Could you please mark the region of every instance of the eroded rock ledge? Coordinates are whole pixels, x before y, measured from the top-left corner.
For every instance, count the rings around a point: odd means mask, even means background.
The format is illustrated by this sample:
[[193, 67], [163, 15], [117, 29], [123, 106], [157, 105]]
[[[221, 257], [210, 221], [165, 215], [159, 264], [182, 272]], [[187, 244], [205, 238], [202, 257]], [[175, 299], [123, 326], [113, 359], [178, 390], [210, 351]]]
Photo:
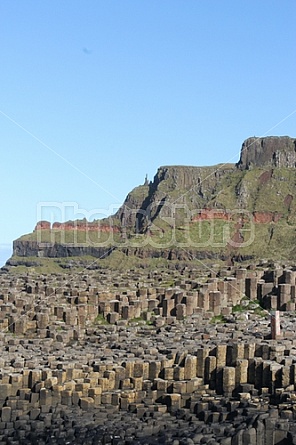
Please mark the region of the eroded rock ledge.
[[265, 166], [277, 168], [296, 168], [296, 139], [285, 136], [280, 136], [278, 137], [272, 136], [260, 138], [252, 137], [243, 142], [240, 159], [237, 165], [237, 167], [243, 170], [258, 167], [265, 167]]

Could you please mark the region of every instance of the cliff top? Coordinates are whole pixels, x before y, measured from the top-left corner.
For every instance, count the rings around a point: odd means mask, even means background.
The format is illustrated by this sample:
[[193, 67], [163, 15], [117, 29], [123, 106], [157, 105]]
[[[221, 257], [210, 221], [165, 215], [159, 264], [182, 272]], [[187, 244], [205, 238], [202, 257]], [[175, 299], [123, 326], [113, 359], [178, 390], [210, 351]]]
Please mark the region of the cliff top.
[[263, 138], [252, 137], [245, 140], [242, 146], [240, 159], [236, 166], [242, 170], [249, 169], [251, 168], [266, 166], [284, 168], [294, 168], [296, 165], [296, 139], [286, 136], [271, 136], [269, 137], [261, 137]]
[[219, 163], [217, 164], [200, 166], [186, 165], [164, 165], [159, 167], [158, 170], [171, 169], [192, 169], [209, 168], [213, 169], [215, 168], [219, 168], [221, 167], [229, 169], [234, 168], [236, 164], [232, 163]]
[[169, 169], [186, 170], [195, 170], [203, 168], [217, 169], [221, 168], [225, 170], [234, 168], [236, 167], [242, 170], [247, 170], [251, 168], [268, 166], [282, 168], [292, 168], [296, 167], [296, 139], [288, 136], [278, 136], [256, 137], [254, 136], [249, 138], [244, 141], [241, 148], [240, 159], [236, 164], [230, 163], [219, 163], [215, 165], [200, 166], [176, 165], [163, 165], [158, 168], [158, 172]]

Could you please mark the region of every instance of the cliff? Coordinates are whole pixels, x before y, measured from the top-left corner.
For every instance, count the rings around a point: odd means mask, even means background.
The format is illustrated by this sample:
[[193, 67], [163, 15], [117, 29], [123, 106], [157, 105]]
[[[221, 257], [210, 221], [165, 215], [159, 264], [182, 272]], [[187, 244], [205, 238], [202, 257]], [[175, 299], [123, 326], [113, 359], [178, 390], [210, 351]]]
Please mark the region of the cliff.
[[152, 182], [136, 187], [128, 194], [122, 206], [115, 215], [105, 220], [90, 223], [85, 220], [50, 224], [45, 221], [38, 222], [33, 233], [20, 238], [14, 242], [14, 254], [20, 256], [64, 257], [90, 255], [97, 258], [106, 256], [117, 249], [128, 255], [135, 255], [141, 257], [186, 258], [214, 258], [249, 257], [296, 256], [294, 245], [296, 241], [296, 207], [295, 203], [296, 185], [296, 139], [285, 137], [248, 138], [242, 145], [240, 159], [237, 164], [222, 164], [204, 167], [184, 166], [162, 166], [158, 170]]
[[22, 257], [37, 257], [42, 258], [46, 257], [51, 258], [62, 258], [76, 256], [91, 256], [97, 258], [103, 258], [107, 256], [112, 252], [113, 248], [99, 247], [100, 246], [95, 247], [90, 245], [73, 245], [69, 244], [49, 243], [41, 243], [36, 241], [24, 240], [19, 239], [14, 241], [13, 248], [13, 252], [15, 256]]
[[249, 138], [242, 145], [240, 159], [237, 164], [223, 164], [207, 167], [166, 166], [159, 168], [153, 180], [148, 187], [138, 187], [129, 194], [116, 216], [121, 222], [122, 226], [138, 233], [145, 233], [158, 218], [170, 217], [178, 222], [178, 207], [191, 214], [192, 218], [196, 219], [195, 213], [199, 213], [203, 209], [219, 209], [227, 212], [240, 209], [253, 213], [256, 222], [271, 222], [280, 217], [275, 215], [292, 216], [294, 207], [296, 151], [296, 140], [288, 137], [268, 137], [266, 138]]
[[135, 188], [127, 197], [123, 205], [115, 216], [121, 221], [122, 226], [138, 233], [144, 233], [151, 224], [159, 217], [173, 217], [178, 215], [172, 215], [172, 210], [186, 206], [190, 209], [196, 208], [199, 209], [205, 208], [217, 191], [222, 177], [226, 174], [234, 171], [234, 164], [222, 165], [223, 164], [209, 167], [169, 166], [164, 166], [159, 168], [153, 180], [149, 186], [143, 186]]
[[259, 138], [253, 137], [247, 139], [242, 146], [240, 159], [237, 165], [237, 167], [243, 170], [258, 167], [290, 168], [294, 168], [296, 165], [296, 140], [287, 136], [279, 137], [272, 136], [272, 137]]

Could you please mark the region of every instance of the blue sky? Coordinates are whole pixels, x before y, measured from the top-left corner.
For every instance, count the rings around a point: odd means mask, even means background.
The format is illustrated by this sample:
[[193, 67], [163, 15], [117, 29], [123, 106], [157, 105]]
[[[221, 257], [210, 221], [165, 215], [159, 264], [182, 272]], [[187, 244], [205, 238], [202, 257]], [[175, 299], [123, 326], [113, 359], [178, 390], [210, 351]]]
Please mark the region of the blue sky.
[[[172, 164], [205, 165], [238, 160], [241, 144], [248, 136], [277, 135], [296, 136], [295, 29], [296, 5], [294, 0], [274, 1], [190, 0], [51, 0], [0, 0], [1, 69], [0, 74], [1, 96], [0, 109], [1, 187], [0, 263], [7, 255], [11, 241], [21, 235], [32, 231], [39, 216], [49, 219], [55, 217], [62, 219], [61, 203], [75, 203], [81, 214], [107, 214], [121, 204], [129, 190], [143, 182], [146, 174], [151, 180], [159, 166]], [[71, 204], [64, 217], [71, 217]]]

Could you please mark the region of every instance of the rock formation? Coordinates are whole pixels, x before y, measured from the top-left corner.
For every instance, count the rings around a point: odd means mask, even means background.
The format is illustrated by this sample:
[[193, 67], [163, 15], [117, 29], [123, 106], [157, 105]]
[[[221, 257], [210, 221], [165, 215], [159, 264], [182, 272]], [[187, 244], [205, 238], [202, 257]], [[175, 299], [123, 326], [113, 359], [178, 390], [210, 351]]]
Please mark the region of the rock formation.
[[[194, 257], [217, 257], [223, 258], [238, 255], [260, 257], [270, 257], [274, 254], [279, 256], [286, 255], [293, 257], [296, 253], [293, 247], [296, 241], [295, 231], [296, 225], [296, 205], [294, 197], [296, 193], [296, 139], [285, 137], [249, 138], [243, 143], [239, 162], [235, 164], [223, 164], [207, 167], [173, 166], [164, 166], [159, 168], [153, 180], [137, 187], [128, 194], [123, 204], [116, 214], [106, 219], [90, 223], [85, 220], [50, 224], [45, 221], [38, 222], [32, 235], [16, 240], [14, 244], [14, 254], [20, 256], [67, 256], [91, 254], [98, 258], [102, 253], [102, 247], [106, 255], [114, 249], [120, 249], [130, 255], [141, 252], [145, 256], [145, 245], [147, 255], [169, 257], [184, 256], [184, 252], [180, 252], [180, 245], [193, 252]], [[209, 229], [214, 237], [220, 236], [218, 243], [211, 243], [209, 236]], [[197, 241], [198, 230], [200, 234]]]
[[[295, 139], [285, 138], [250, 139], [244, 143], [239, 164], [208, 167], [160, 167], [153, 181], [132, 190], [117, 214], [104, 220], [90, 223], [85, 220], [60, 223], [38, 222], [33, 233], [14, 241], [14, 255], [0, 272], [0, 445], [65, 445], [70, 443], [74, 445], [191, 445], [204, 443], [214, 445], [296, 445], [296, 345], [295, 322], [296, 298], [295, 199]], [[265, 255], [286, 259], [279, 262], [253, 259]], [[232, 263], [245, 260], [254, 260], [239, 266]], [[225, 265], [213, 264], [223, 259]], [[211, 265], [205, 263], [205, 259], [212, 259]]]
[[237, 167], [244, 170], [256, 167], [290, 168], [296, 168], [296, 140], [287, 136], [277, 137], [273, 136], [271, 137], [258, 138], [254, 137], [249, 138], [242, 144], [241, 155]]
[[[17, 445], [44, 444], [61, 445], [71, 444], [126, 445], [189, 445], [202, 443], [228, 445], [275, 445], [295, 443], [296, 345], [294, 318], [296, 295], [296, 269], [276, 264], [261, 264], [244, 268], [230, 267], [219, 269], [186, 268], [178, 272], [174, 267], [152, 271], [138, 269], [125, 273], [106, 270], [73, 274], [38, 275], [32, 271], [22, 275], [0, 274], [0, 343], [2, 351], [0, 361], [0, 443]], [[270, 316], [259, 304], [257, 299], [267, 307], [281, 310], [282, 332], [271, 338]]]

